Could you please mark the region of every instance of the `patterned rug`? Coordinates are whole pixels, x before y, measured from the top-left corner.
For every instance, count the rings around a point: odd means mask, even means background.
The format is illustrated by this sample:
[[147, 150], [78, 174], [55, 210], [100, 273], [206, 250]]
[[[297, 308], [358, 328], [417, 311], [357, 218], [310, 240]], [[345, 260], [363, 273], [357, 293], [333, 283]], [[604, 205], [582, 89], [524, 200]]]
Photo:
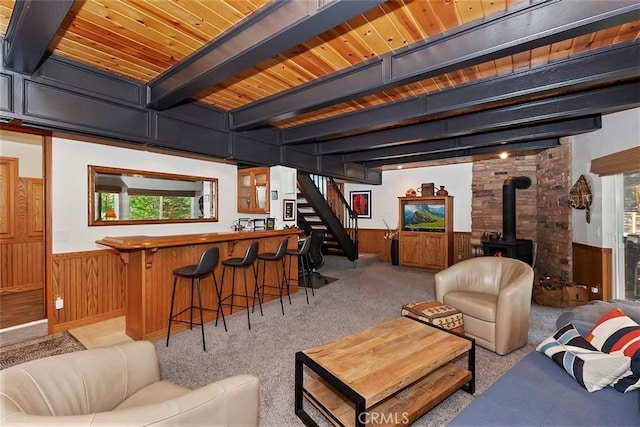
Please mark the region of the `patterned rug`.
[[86, 348], [68, 332], [62, 332], [55, 334], [37, 338], [5, 346], [0, 348], [0, 370], [5, 369], [11, 366], [32, 360], [39, 359], [45, 357], [78, 351]]

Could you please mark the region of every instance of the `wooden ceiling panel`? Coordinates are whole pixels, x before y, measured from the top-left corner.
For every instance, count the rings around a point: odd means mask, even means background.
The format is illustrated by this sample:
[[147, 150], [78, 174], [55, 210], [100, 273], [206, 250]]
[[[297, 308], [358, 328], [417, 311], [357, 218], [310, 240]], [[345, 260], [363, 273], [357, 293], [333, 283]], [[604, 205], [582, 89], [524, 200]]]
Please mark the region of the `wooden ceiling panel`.
[[[205, 0], [174, 1], [138, 0], [88, 0], [83, 2], [78, 2], [72, 11], [72, 16], [67, 27], [61, 28], [53, 48], [55, 54], [101, 68], [146, 83], [194, 52], [204, 44], [214, 39], [250, 14], [267, 4], [267, 0], [242, 1], [232, 0], [217, 0], [213, 2]], [[82, 40], [94, 49], [80, 50], [73, 44], [66, 43], [66, 39]], [[99, 51], [108, 52], [111, 58], [107, 60]]]
[[[393, 96], [393, 101], [448, 88], [459, 84], [473, 81], [477, 79], [512, 72], [519, 69], [524, 69], [547, 63], [553, 60], [565, 58], [572, 54], [579, 53], [620, 42], [636, 39], [640, 36], [640, 20], [635, 22], [603, 30], [592, 34], [567, 40], [483, 63], [477, 66], [434, 77], [409, 86], [394, 89]], [[286, 128], [312, 122], [317, 120], [341, 115], [359, 109], [366, 108], [363, 100], [359, 99], [354, 102], [334, 105], [329, 108], [321, 109], [278, 122], [276, 126], [282, 128]], [[371, 103], [370, 99], [367, 104]]]
[[15, 0], [0, 0], [0, 34], [5, 34], [7, 29], [8, 24], [15, 4]]
[[[486, 2], [492, 7], [485, 7], [482, 0], [444, 1], [393, 1], [385, 3], [279, 55], [231, 78], [227, 82], [201, 92], [194, 98], [226, 110], [238, 108], [267, 97], [282, 92], [283, 88], [258, 83], [264, 79], [281, 80], [288, 82], [290, 89], [364, 61], [393, 51], [418, 41], [483, 17], [485, 8], [491, 13], [520, 4], [525, 0]], [[453, 84], [467, 80], [466, 73], [455, 74], [445, 79]], [[382, 98], [376, 104], [389, 101]], [[258, 74], [258, 79], [249, 78]]]
[[[530, 4], [529, 0], [390, 0], [327, 31], [237, 74], [223, 82], [200, 92], [193, 98], [226, 111], [240, 108], [366, 61], [401, 49], [415, 42], [437, 36], [455, 28], [519, 6]], [[51, 46], [53, 53], [145, 83], [149, 82], [252, 14], [269, 4], [269, 0], [83, 0], [76, 3]], [[640, 24], [636, 21], [458, 70], [310, 112], [276, 123], [278, 127], [286, 128], [448, 88], [480, 79], [542, 64], [588, 50], [636, 39], [640, 36]], [[0, 33], [5, 33], [16, 0], [0, 0]]]

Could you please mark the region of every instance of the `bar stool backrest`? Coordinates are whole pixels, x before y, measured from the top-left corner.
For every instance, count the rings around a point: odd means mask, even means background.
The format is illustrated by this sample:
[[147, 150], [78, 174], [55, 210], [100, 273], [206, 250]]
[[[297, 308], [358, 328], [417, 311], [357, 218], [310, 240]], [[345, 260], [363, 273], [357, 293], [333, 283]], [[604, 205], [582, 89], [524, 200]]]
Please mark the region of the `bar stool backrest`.
[[257, 241], [253, 242], [252, 242], [248, 248], [244, 258], [241, 263], [243, 266], [247, 266], [252, 264], [257, 258], [258, 252], [258, 242]]
[[311, 236], [309, 235], [304, 239], [301, 247], [298, 252], [298, 255], [302, 256], [306, 256], [308, 253], [310, 249], [311, 243]]
[[275, 255], [275, 259], [279, 259], [283, 258], [286, 253], [287, 248], [288, 244], [288, 237], [284, 239], [283, 239], [279, 245], [278, 249]]
[[193, 276], [202, 276], [211, 273], [218, 263], [219, 259], [219, 247], [212, 247], [203, 252], [203, 253], [198, 264], [193, 272]]

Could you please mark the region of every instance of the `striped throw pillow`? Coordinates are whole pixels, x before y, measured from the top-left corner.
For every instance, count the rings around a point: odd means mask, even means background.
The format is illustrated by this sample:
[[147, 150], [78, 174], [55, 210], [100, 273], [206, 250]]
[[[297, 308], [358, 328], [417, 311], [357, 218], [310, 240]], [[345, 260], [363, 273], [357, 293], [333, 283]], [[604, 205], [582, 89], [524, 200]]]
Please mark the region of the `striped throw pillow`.
[[539, 344], [536, 350], [546, 355], [559, 365], [583, 387], [590, 392], [599, 390], [610, 385], [621, 376], [629, 373], [630, 359], [622, 355], [609, 354], [598, 351], [582, 337], [572, 324], [567, 324], [550, 337]]
[[613, 384], [618, 391], [625, 392], [640, 388], [640, 325], [624, 314], [622, 310], [618, 308], [614, 308], [600, 318], [586, 337], [587, 341], [596, 348], [606, 353], [615, 354], [623, 354], [631, 358], [631, 374], [623, 377]]

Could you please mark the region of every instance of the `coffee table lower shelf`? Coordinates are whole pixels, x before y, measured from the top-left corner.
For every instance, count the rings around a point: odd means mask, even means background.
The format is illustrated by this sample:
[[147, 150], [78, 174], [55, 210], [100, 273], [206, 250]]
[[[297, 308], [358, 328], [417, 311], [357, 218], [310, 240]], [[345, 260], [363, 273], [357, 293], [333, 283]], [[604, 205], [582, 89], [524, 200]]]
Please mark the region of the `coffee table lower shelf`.
[[[366, 409], [367, 413], [364, 417], [368, 425], [383, 426], [397, 426], [410, 424], [437, 405], [466, 384], [472, 379], [472, 372], [453, 364], [446, 364], [423, 378], [385, 399]], [[355, 410], [355, 404], [341, 394], [320, 377], [316, 377], [305, 381], [303, 388], [303, 396], [335, 425], [355, 426], [356, 417]]]

